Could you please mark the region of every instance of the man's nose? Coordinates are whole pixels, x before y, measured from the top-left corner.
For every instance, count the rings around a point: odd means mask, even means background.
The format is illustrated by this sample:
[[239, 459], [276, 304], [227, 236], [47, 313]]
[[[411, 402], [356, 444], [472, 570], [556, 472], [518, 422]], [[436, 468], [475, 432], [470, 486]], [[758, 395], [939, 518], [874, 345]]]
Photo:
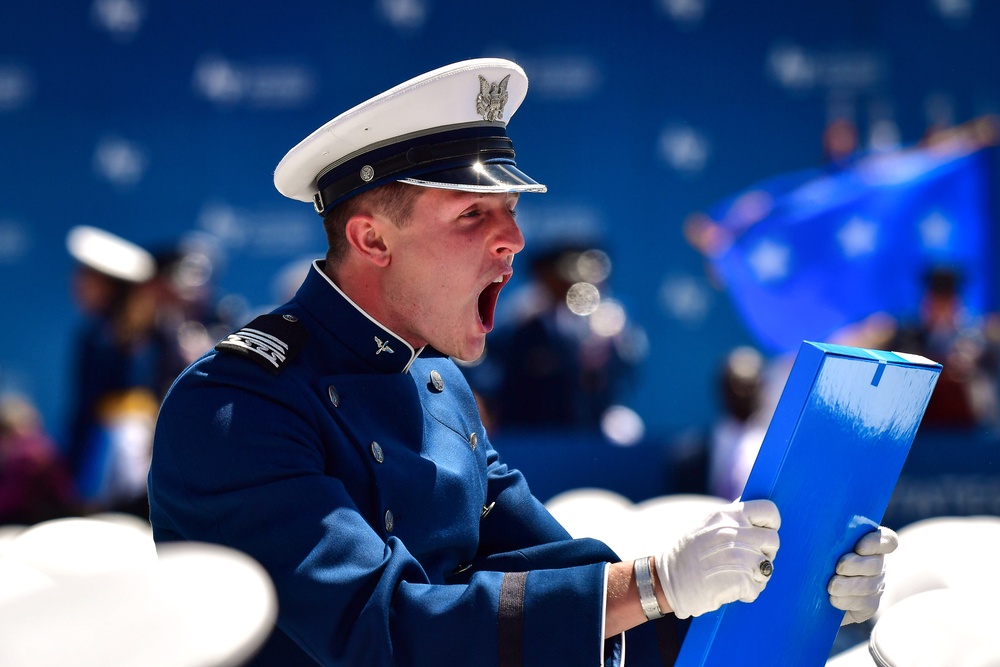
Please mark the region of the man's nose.
[[519, 252], [524, 248], [525, 242], [523, 235], [513, 215], [506, 213], [503, 217], [501, 224], [501, 229], [496, 241], [495, 248], [496, 253], [500, 255], [506, 255], [515, 254]]

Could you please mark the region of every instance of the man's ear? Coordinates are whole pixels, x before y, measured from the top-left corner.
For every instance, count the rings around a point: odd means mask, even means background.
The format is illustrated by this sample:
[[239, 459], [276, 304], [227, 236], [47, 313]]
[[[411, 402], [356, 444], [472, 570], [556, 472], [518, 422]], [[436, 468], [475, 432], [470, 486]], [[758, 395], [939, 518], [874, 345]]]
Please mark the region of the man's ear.
[[346, 238], [351, 247], [364, 258], [378, 266], [383, 267], [388, 265], [390, 257], [388, 245], [382, 231], [384, 222], [368, 214], [356, 214], [348, 219], [345, 229]]

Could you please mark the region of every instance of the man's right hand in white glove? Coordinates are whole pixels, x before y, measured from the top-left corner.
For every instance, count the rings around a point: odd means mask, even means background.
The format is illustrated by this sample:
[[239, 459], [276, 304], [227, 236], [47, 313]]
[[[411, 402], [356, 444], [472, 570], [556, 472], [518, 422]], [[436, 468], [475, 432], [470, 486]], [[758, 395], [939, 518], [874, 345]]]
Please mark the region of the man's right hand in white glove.
[[750, 500], [728, 504], [708, 515], [700, 526], [682, 536], [677, 543], [655, 558], [656, 574], [667, 601], [678, 618], [697, 616], [717, 609], [724, 604], [735, 601], [753, 602], [765, 587], [771, 571], [771, 564], [779, 547], [778, 529], [780, 525], [780, 516], [776, 505], [769, 500]]

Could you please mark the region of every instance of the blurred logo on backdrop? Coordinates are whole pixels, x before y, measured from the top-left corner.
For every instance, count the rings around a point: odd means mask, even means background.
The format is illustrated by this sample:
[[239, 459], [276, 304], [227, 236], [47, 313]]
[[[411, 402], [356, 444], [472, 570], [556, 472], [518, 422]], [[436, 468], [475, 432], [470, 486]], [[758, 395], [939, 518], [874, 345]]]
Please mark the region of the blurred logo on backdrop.
[[135, 38], [145, 22], [148, 12], [147, 4], [142, 0], [95, 0], [91, 6], [91, 21], [95, 27], [106, 32], [117, 42], [126, 43]]
[[258, 109], [280, 109], [299, 108], [314, 97], [318, 87], [316, 73], [312, 67], [299, 62], [271, 61], [259, 63], [247, 63], [212, 53], [201, 55], [196, 64], [192, 76], [192, 86], [196, 94], [220, 108], [244, 107]]
[[713, 275], [730, 295], [745, 324], [760, 346], [774, 353], [796, 350], [803, 339], [828, 340], [832, 334], [877, 312], [905, 318], [914, 315], [923, 289], [921, 278], [935, 266], [953, 266], [964, 275], [962, 298], [969, 311], [980, 314], [993, 307], [990, 191], [996, 140], [996, 119], [983, 118], [943, 134], [927, 144], [903, 150], [864, 155], [842, 165], [778, 176], [750, 187], [689, 218], [685, 231], [689, 241], [706, 255]]
[[33, 98], [37, 87], [34, 74], [27, 66], [19, 63], [0, 63], [0, 112], [10, 112], [25, 108]]
[[136, 142], [117, 136], [110, 135], [101, 138], [95, 148], [92, 161], [93, 171], [100, 177], [106, 181], [120, 188], [127, 188], [135, 185], [141, 181], [149, 166], [149, 159], [146, 149]]

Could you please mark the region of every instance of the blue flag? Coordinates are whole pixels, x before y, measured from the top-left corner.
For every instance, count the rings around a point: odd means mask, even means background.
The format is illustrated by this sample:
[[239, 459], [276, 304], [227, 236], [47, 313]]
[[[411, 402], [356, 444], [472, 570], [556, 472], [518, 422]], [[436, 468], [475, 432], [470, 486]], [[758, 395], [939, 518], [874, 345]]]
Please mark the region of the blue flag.
[[922, 277], [929, 268], [943, 265], [958, 269], [963, 276], [962, 297], [970, 313], [982, 313], [992, 308], [991, 187], [993, 149], [958, 140], [936, 145], [862, 157], [836, 171], [813, 170], [770, 179], [717, 204], [707, 212], [714, 230], [712, 251], [705, 250], [717, 275], [722, 279], [746, 325], [762, 348], [773, 353], [795, 351], [803, 340], [828, 340], [831, 333], [881, 311], [905, 320], [914, 317], [923, 292]]

